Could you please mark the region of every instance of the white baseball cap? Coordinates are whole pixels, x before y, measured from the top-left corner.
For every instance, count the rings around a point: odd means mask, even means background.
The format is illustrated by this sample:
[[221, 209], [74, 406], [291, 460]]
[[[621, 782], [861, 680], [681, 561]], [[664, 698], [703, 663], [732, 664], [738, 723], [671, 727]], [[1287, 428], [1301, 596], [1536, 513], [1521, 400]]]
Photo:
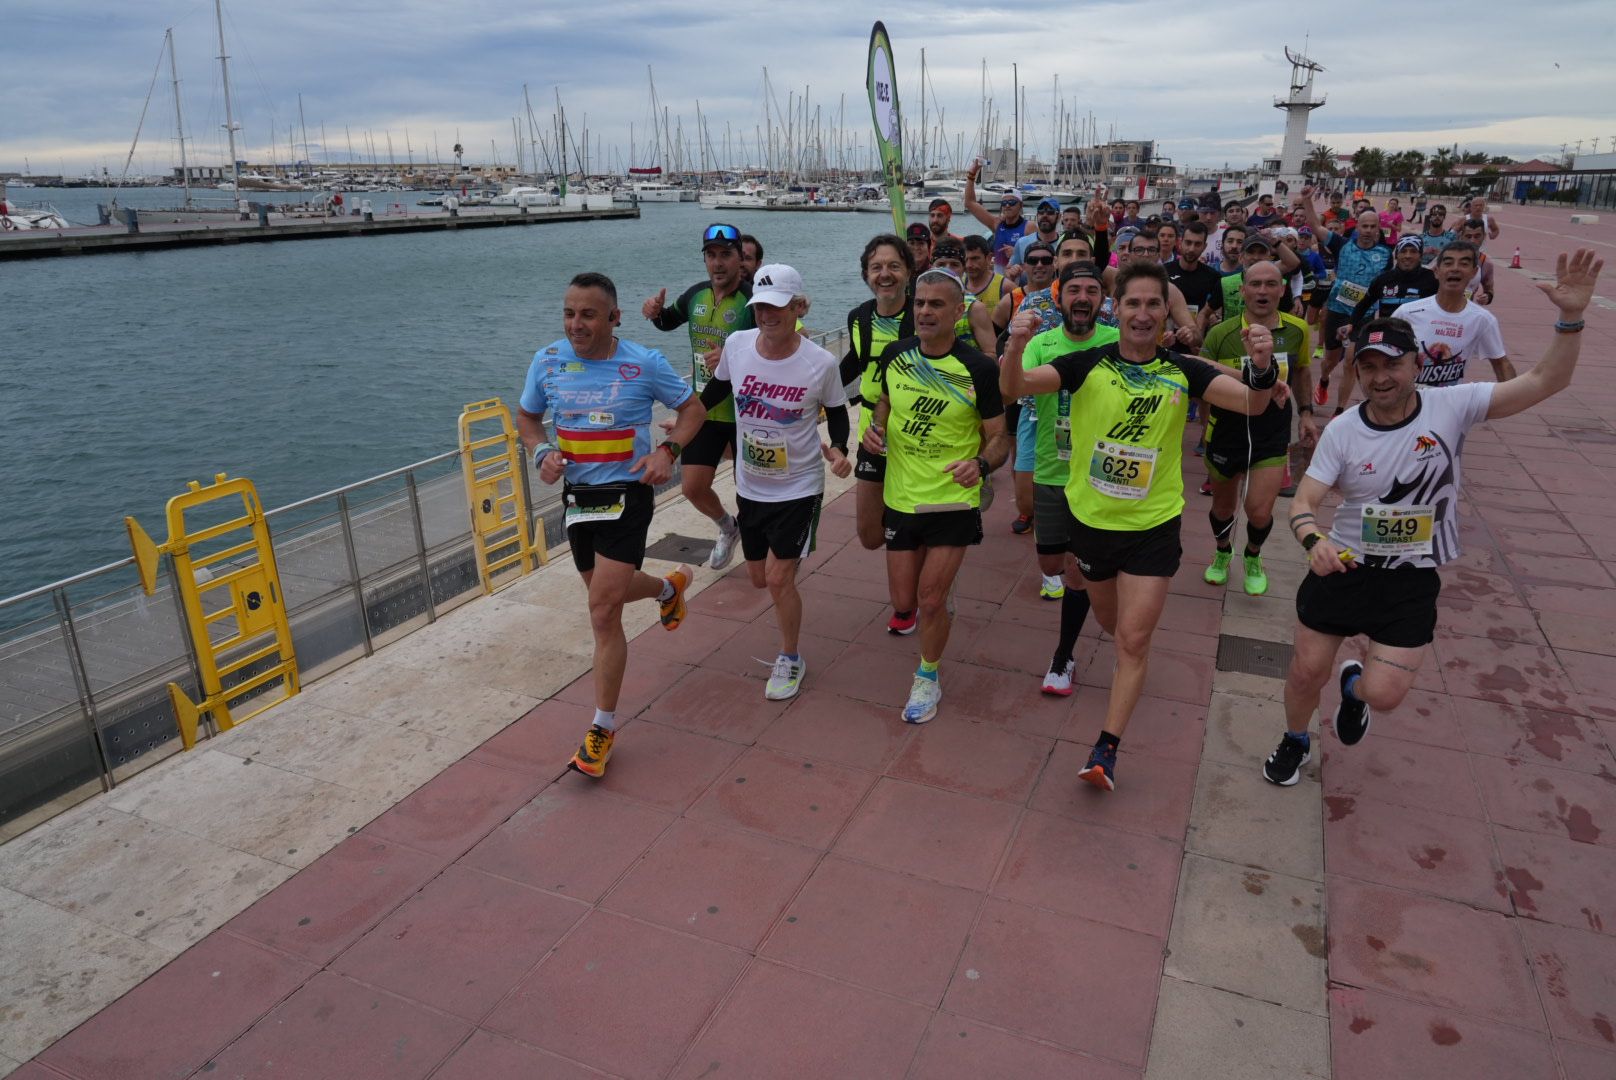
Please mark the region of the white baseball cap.
[[790, 266], [782, 264], [769, 264], [760, 267], [755, 273], [749, 305], [763, 303], [778, 307], [786, 306], [796, 297], [804, 294], [804, 284], [800, 273]]

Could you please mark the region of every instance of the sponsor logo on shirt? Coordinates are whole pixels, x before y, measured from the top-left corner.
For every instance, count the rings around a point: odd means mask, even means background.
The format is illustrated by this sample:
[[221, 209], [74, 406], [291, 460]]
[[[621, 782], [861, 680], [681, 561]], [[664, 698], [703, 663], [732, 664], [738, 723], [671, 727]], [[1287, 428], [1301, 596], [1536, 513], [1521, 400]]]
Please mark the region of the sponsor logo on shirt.
[[1421, 435], [1416, 437], [1415, 444], [1415, 451], [1421, 458], [1426, 457], [1435, 452], [1439, 445], [1436, 439], [1429, 435]]
[[1370, 475], [1374, 475], [1376, 471], [1373, 462], [1367, 462], [1360, 465], [1359, 476]]
[[692, 306], [692, 317], [699, 318], [706, 316], [708, 309], [707, 304], [698, 303]]
[[618, 366], [618, 372], [621, 378], [625, 380], [632, 380], [638, 378], [642, 370], [638, 365], [624, 363]]

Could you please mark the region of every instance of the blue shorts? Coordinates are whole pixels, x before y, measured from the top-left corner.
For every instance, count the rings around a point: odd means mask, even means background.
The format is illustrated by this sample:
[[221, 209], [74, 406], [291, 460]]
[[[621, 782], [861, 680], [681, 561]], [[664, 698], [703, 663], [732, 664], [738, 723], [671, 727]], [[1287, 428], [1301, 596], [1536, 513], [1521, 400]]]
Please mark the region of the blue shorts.
[[1035, 467], [1037, 434], [1036, 427], [1036, 409], [1030, 405], [1023, 405], [1020, 410], [1015, 434], [1016, 442], [1014, 462], [1014, 472], [1032, 473]]

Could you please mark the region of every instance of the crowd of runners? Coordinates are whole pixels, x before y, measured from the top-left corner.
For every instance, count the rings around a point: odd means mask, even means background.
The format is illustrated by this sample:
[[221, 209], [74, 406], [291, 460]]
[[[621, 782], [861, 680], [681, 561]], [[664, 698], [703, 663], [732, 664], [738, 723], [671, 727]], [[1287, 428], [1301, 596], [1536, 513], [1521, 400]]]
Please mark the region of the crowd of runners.
[[[775, 701], [796, 696], [810, 668], [799, 641], [804, 601], [795, 579], [813, 549], [827, 471], [854, 478], [856, 537], [865, 550], [885, 549], [889, 633], [917, 637], [917, 663], [902, 721], [922, 725], [940, 714], [957, 573], [983, 536], [983, 511], [1003, 470], [1017, 534], [1031, 534], [1042, 578], [1038, 597], [1061, 606], [1043, 693], [1072, 695], [1078, 638], [1090, 612], [1116, 647], [1104, 723], [1080, 777], [1101, 790], [1115, 790], [1119, 745], [1148, 678], [1152, 639], [1181, 559], [1184, 454], [1201, 455], [1215, 552], [1203, 580], [1226, 585], [1241, 540], [1240, 586], [1254, 596], [1270, 588], [1263, 561], [1280, 497], [1290, 497], [1287, 530], [1308, 570], [1298, 590], [1284, 733], [1261, 767], [1269, 782], [1291, 786], [1311, 754], [1310, 724], [1332, 672], [1342, 695], [1332, 726], [1343, 745], [1363, 739], [1374, 711], [1393, 710], [1409, 691], [1436, 628], [1440, 567], [1459, 557], [1460, 452], [1470, 426], [1526, 410], [1568, 386], [1577, 360], [1583, 315], [1603, 263], [1586, 250], [1560, 255], [1553, 280], [1538, 283], [1558, 315], [1545, 356], [1517, 377], [1491, 312], [1492, 266], [1481, 246], [1500, 232], [1481, 198], [1454, 209], [1421, 201], [1407, 220], [1397, 204], [1304, 189], [1287, 203], [1182, 199], [1143, 217], [1138, 201], [1038, 202], [1030, 219], [1014, 193], [987, 211], [968, 174], [963, 206], [985, 232], [955, 235], [952, 206], [938, 199], [924, 221], [868, 240], [857, 261], [871, 298], [846, 314], [846, 354], [837, 358], [805, 336], [808, 285], [792, 266], [763, 262], [762, 244], [728, 224], [709, 225], [699, 238], [706, 276], [670, 302], [666, 288], [641, 305], [651, 329], [688, 334], [693, 378], [679, 375], [661, 350], [621, 337], [622, 307], [611, 279], [580, 273], [563, 296], [564, 337], [536, 351], [520, 399], [518, 430], [544, 483], [561, 483], [570, 553], [586, 587], [594, 640], [595, 713], [570, 766], [599, 778], [612, 752], [627, 649], [621, 616], [625, 603], [655, 599], [667, 631], [685, 621], [689, 565], [657, 578], [642, 571], [655, 491], [679, 467], [683, 496], [715, 524], [709, 567], [723, 571], [739, 549], [752, 585], [771, 595], [781, 641], [763, 695]], [[714, 490], [715, 472], [734, 459], [734, 512]], [[1367, 656], [1335, 665], [1343, 641], [1367, 636]], [[1465, 381], [1480, 359], [1494, 381]], [[656, 430], [655, 405], [674, 411]]]

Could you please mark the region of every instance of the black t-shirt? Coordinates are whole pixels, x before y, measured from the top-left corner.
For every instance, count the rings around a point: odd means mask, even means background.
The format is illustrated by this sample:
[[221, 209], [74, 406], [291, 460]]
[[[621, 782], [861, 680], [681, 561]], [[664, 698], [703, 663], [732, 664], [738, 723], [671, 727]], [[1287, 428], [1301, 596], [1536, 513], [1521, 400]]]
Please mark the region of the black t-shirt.
[[1185, 269], [1176, 257], [1165, 265], [1169, 280], [1183, 295], [1186, 303], [1193, 311], [1209, 305], [1216, 307], [1221, 303], [1220, 289], [1221, 273], [1203, 263], [1198, 263], [1193, 270]]
[[1413, 300], [1435, 295], [1440, 285], [1432, 269], [1422, 266], [1410, 271], [1403, 271], [1394, 266], [1376, 277], [1370, 284], [1366, 293], [1353, 312], [1352, 323], [1355, 327], [1370, 318], [1394, 316], [1401, 305]]

